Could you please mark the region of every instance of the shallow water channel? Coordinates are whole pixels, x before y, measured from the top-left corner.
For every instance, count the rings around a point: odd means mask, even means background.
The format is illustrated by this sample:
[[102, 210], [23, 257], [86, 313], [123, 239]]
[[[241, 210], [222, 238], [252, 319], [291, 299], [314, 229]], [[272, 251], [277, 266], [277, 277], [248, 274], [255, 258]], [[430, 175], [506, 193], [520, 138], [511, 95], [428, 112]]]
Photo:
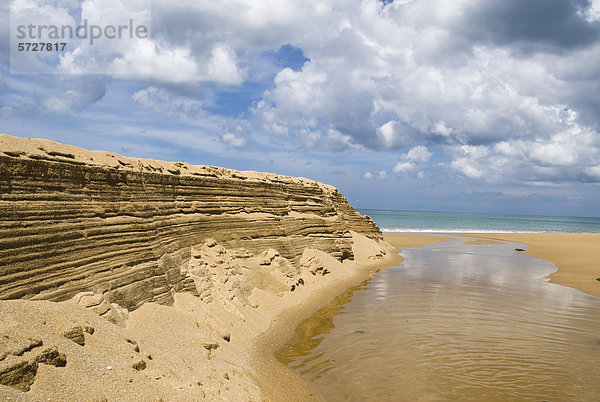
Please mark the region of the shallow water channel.
[[600, 397], [600, 299], [571, 288], [549, 283], [542, 278], [556, 270], [554, 265], [546, 261], [522, 255], [516, 248], [525, 247], [515, 243], [484, 245], [467, 245], [464, 238], [403, 250], [404, 261], [396, 267], [382, 270], [369, 281], [348, 291], [301, 324], [292, 340], [276, 355], [279, 360], [301, 373], [325, 401], [380, 401], [477, 400], [598, 401]]

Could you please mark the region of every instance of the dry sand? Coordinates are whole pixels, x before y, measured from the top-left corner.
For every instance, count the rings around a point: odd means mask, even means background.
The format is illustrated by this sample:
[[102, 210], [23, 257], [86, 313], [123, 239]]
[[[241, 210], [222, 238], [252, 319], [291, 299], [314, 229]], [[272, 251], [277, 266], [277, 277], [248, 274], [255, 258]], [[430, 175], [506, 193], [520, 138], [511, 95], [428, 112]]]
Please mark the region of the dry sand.
[[469, 234], [468, 237], [473, 237], [497, 240], [518, 242], [528, 245], [527, 255], [547, 260], [557, 266], [558, 271], [549, 276], [551, 282], [575, 288], [595, 296], [600, 296], [600, 281], [596, 280], [600, 277], [600, 233], [512, 233], [500, 234], [495, 233], [491, 234]]

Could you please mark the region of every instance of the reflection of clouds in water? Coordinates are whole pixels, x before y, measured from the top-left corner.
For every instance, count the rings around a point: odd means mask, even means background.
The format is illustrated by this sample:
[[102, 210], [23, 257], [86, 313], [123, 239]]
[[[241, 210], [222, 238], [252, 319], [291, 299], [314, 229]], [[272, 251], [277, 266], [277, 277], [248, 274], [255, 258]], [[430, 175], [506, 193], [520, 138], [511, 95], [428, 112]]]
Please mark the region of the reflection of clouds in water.
[[[481, 280], [502, 287], [508, 284], [512, 287], [517, 286], [529, 286], [533, 283], [536, 287], [541, 284], [528, 280], [536, 277], [542, 278], [555, 270], [554, 266], [549, 262], [519, 255], [514, 253], [515, 243], [508, 243], [500, 245], [488, 245], [466, 246], [461, 244], [464, 239], [450, 241], [441, 245], [437, 244], [433, 247], [413, 248], [405, 250], [405, 260], [401, 266], [407, 276], [422, 278], [430, 277], [457, 285], [466, 284], [471, 284], [475, 281]], [[521, 277], [527, 281], [515, 282], [515, 277]]]
[[[557, 270], [556, 266], [548, 261], [520, 254], [514, 250], [523, 246], [518, 243], [508, 242], [496, 245], [463, 245], [464, 238], [427, 246], [404, 249], [403, 254], [405, 260], [400, 266], [404, 276], [417, 279], [429, 279], [448, 285], [465, 286], [474, 290], [483, 283], [526, 298], [527, 294], [536, 295], [528, 298], [528, 305], [534, 312], [540, 309], [562, 313], [566, 315], [585, 298], [594, 297], [574, 289], [559, 285], [548, 283], [544, 278]], [[438, 287], [433, 293], [438, 293], [442, 287]]]
[[[557, 270], [551, 262], [523, 255], [515, 251], [521, 245], [509, 242], [499, 245], [461, 245], [462, 239], [420, 248], [408, 248], [404, 250], [405, 260], [396, 272], [398, 277], [389, 276], [380, 278], [383, 285], [392, 282], [401, 283], [390, 286], [393, 292], [399, 287], [411, 292], [413, 298], [402, 306], [414, 315], [413, 319], [418, 322], [426, 315], [435, 322], [447, 320], [458, 312], [462, 317], [471, 319], [479, 324], [472, 326], [463, 326], [462, 332], [475, 336], [483, 326], [500, 335], [509, 336], [514, 329], [511, 325], [516, 323], [522, 332], [511, 334], [523, 340], [539, 336], [558, 341], [565, 338], [574, 322], [580, 319], [582, 306], [591, 301], [598, 306], [598, 300], [582, 292], [566, 287], [547, 283], [543, 278]], [[495, 321], [512, 323], [507, 328]], [[423, 330], [415, 326], [416, 333]]]
[[[467, 246], [454, 242], [404, 250], [405, 261], [398, 267], [381, 271], [361, 290], [356, 292], [344, 310], [344, 314], [335, 317], [335, 328], [324, 337], [324, 341], [303, 358], [305, 377], [322, 390], [335, 390], [329, 399], [336, 399], [335, 395], [375, 400], [391, 395], [406, 396], [431, 395], [434, 400], [460, 389], [460, 399], [482, 400], [510, 398], [535, 399], [569, 399], [568, 396], [579, 395], [581, 400], [594, 400], [586, 396], [600, 394], [600, 384], [590, 379], [600, 377], [600, 369], [597, 364], [598, 340], [600, 336], [600, 300], [573, 289], [547, 283], [542, 278], [556, 269], [551, 263], [514, 252], [515, 244]], [[321, 376], [322, 368], [327, 367], [327, 375]]]
[[376, 292], [376, 298], [379, 299], [383, 299], [387, 297], [389, 289], [389, 285], [387, 281], [377, 281], [373, 284]]

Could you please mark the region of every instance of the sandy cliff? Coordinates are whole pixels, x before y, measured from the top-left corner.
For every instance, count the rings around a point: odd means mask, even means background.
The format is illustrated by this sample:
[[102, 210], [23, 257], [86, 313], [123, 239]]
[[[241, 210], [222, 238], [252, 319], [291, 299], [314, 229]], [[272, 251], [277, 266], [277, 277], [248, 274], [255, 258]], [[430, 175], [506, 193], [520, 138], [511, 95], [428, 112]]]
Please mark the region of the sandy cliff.
[[361, 264], [381, 260], [387, 251], [381, 233], [371, 219], [356, 212], [337, 189], [312, 180], [255, 172], [241, 172], [220, 168], [131, 158], [100, 151], [90, 151], [41, 139], [25, 139], [0, 134], [0, 300], [0, 359], [0, 397], [17, 399], [80, 396], [95, 400], [115, 396], [119, 399], [156, 398], [229, 398], [259, 399], [264, 396], [259, 387], [261, 380], [245, 361], [248, 342], [268, 329], [274, 316], [334, 282], [355, 274]]

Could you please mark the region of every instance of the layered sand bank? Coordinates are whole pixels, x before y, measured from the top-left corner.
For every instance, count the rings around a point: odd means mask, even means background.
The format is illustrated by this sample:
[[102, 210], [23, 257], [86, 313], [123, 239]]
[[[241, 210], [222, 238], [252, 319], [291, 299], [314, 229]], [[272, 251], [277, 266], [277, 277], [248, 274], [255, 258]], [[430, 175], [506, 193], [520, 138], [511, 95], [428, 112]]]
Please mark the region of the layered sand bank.
[[396, 254], [371, 219], [356, 212], [335, 188], [310, 180], [266, 173], [242, 172], [221, 168], [132, 158], [101, 151], [89, 151], [41, 139], [25, 139], [0, 134], [0, 400], [198, 400], [262, 400], [276, 394], [295, 399], [310, 393], [300, 381], [287, 385], [294, 373], [272, 363], [270, 354], [298, 322], [346, 288], [363, 280], [383, 266], [397, 263]]
[[551, 282], [575, 288], [596, 296], [600, 296], [600, 281], [596, 280], [600, 277], [600, 233], [514, 233], [494, 234], [471, 234], [467, 236], [487, 239], [518, 242], [530, 246], [525, 254], [550, 261], [557, 266], [558, 271], [549, 276]]

